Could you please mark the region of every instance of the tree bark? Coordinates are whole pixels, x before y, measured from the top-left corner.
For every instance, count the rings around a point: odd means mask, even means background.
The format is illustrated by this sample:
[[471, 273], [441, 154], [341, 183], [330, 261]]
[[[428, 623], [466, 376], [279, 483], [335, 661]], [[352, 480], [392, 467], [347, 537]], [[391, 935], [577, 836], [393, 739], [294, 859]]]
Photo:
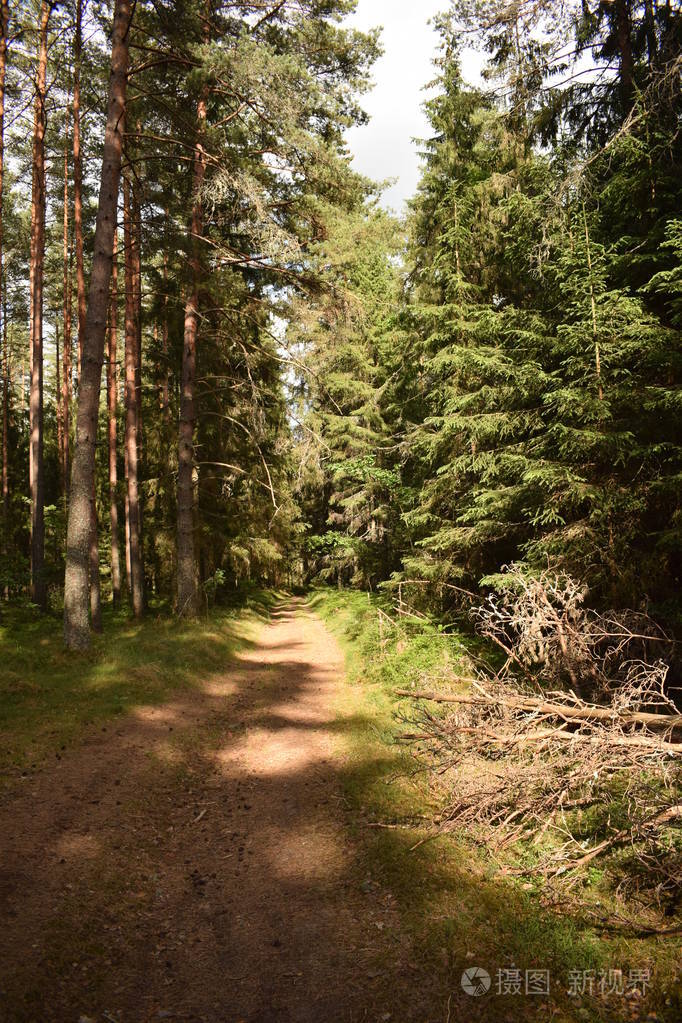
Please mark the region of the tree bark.
[[140, 530], [138, 462], [138, 404], [136, 391], [138, 346], [134, 257], [134, 245], [130, 188], [129, 180], [124, 176], [123, 188], [124, 198], [125, 299], [125, 440], [127, 487], [127, 521], [130, 567], [128, 583], [133, 614], [136, 619], [142, 618], [144, 607], [143, 578], [141, 553]]
[[117, 362], [117, 320], [118, 288], [117, 240], [116, 233], [114, 236], [109, 335], [107, 367], [108, 446], [109, 489], [110, 507], [111, 559], [112, 599], [114, 608], [120, 607], [121, 591], [121, 583], [117, 491], [117, 389], [118, 385]]
[[[125, 441], [126, 435], [124, 423], [124, 479], [126, 483], [124, 494], [124, 526], [126, 577], [126, 581], [129, 599], [132, 600], [132, 584], [131, 586], [132, 575], [130, 549], [130, 508], [127, 484], [128, 476], [128, 449]], [[125, 406], [125, 392], [124, 394], [124, 408]], [[124, 384], [124, 393], [125, 391], [125, 382]]]
[[193, 486], [194, 450], [196, 358], [201, 272], [200, 238], [203, 232], [203, 216], [201, 191], [206, 169], [206, 157], [203, 141], [207, 112], [207, 98], [204, 90], [197, 105], [197, 137], [193, 160], [193, 203], [190, 227], [191, 267], [191, 285], [185, 306], [178, 446], [177, 515], [177, 613], [182, 616], [195, 614], [198, 609], [198, 597], [194, 534], [194, 495]]
[[108, 95], [106, 128], [88, 305], [81, 357], [81, 378], [78, 399], [76, 439], [71, 477], [68, 523], [64, 607], [64, 633], [66, 645], [72, 649], [86, 649], [89, 644], [88, 609], [89, 565], [93, 512], [92, 502], [95, 473], [95, 454], [104, 344], [107, 324], [122, 154], [122, 125], [125, 109], [128, 61], [128, 42], [132, 11], [131, 0], [116, 0], [113, 25], [111, 68]]
[[73, 145], [74, 213], [77, 295], [78, 331], [77, 379], [80, 387], [82, 367], [82, 349], [84, 341], [86, 325], [86, 305], [83, 242], [82, 167], [80, 132], [80, 81], [82, 42], [82, 14], [85, 0], [77, 0], [76, 19], [76, 30], [74, 44], [73, 113]]
[[102, 631], [101, 602], [101, 591], [99, 567], [99, 549], [96, 492], [96, 462], [93, 471], [92, 503], [91, 520], [91, 530], [89, 547], [90, 617], [92, 630], [98, 633]]
[[31, 600], [44, 612], [47, 607], [47, 591], [44, 570], [44, 480], [43, 453], [43, 301], [46, 189], [46, 174], [45, 161], [47, 48], [50, 5], [44, 0], [40, 10], [34, 114], [30, 265], [30, 328], [29, 471], [31, 506]]
[[[133, 279], [135, 304], [134, 308], [136, 335], [135, 366], [136, 434], [138, 490], [138, 534], [140, 573], [143, 609], [146, 604], [146, 593], [144, 571], [144, 523], [143, 519], [144, 505], [139, 493], [140, 485], [139, 480], [143, 473], [144, 457], [144, 447], [142, 393], [142, 310], [141, 211], [138, 178], [133, 181], [131, 196], [132, 200], [132, 232]], [[137, 131], [141, 133], [141, 126], [138, 122]]]
[[645, 0], [644, 5], [644, 22], [647, 41], [647, 53], [649, 68], [652, 68], [657, 59], [657, 43], [653, 0]]
[[63, 430], [62, 399], [60, 369], [60, 345], [59, 322], [55, 321], [55, 394], [56, 414], [57, 436], [57, 446], [58, 452], [62, 452], [63, 442]]
[[6, 293], [3, 260], [3, 195], [4, 173], [4, 103], [7, 53], [9, 26], [9, 7], [8, 0], [0, 0], [0, 315], [2, 319], [1, 333], [3, 349], [2, 444], [2, 498], [3, 516], [2, 549], [3, 554], [7, 554], [7, 539], [9, 515], [8, 448], [9, 408], [9, 384], [10, 362], [8, 348], [8, 336], [6, 318]]
[[[77, 0], [75, 41], [74, 46], [74, 85], [73, 106], [74, 122], [73, 145], [74, 167], [74, 212], [76, 264], [78, 328], [78, 385], [80, 389], [83, 365], [83, 350], [85, 341], [86, 321], [86, 293], [84, 265], [83, 216], [82, 189], [82, 160], [80, 138], [80, 80], [82, 45], [82, 19], [86, 0]], [[89, 544], [90, 602], [91, 623], [94, 631], [101, 631], [101, 610], [99, 564], [99, 553], [95, 488], [93, 484], [91, 523], [92, 531]]]
[[604, 394], [601, 370], [601, 354], [597, 322], [596, 305], [591, 254], [591, 246], [584, 202], [582, 206], [585, 238], [587, 263], [589, 279], [591, 310], [592, 327], [595, 358], [595, 372], [597, 381], [599, 400], [603, 400]]
[[163, 300], [162, 339], [162, 359], [161, 376], [162, 380], [161, 391], [161, 409], [165, 428], [169, 426], [170, 414], [169, 355], [168, 295], [168, 243], [164, 245], [163, 264], [163, 285], [164, 289]]
[[9, 344], [7, 326], [7, 311], [6, 294], [2, 293], [2, 306], [3, 376], [2, 447], [2, 488], [3, 528], [2, 551], [7, 554], [9, 523], [9, 411], [11, 362], [9, 352]]
[[[132, 240], [133, 278], [135, 309], [136, 344], [135, 363], [135, 381], [136, 417], [138, 456], [138, 464], [141, 465], [143, 457], [142, 385], [142, 283], [141, 260], [141, 212], [138, 182], [134, 180], [131, 191], [132, 205]], [[141, 127], [138, 123], [138, 132], [141, 132]]]
[[615, 12], [617, 44], [620, 57], [620, 70], [621, 88], [624, 101], [628, 108], [632, 101], [634, 88], [634, 65], [631, 40], [631, 27], [628, 0], [615, 0]]
[[69, 229], [68, 149], [68, 109], [67, 111], [65, 129], [64, 152], [63, 211], [63, 345], [61, 375], [61, 433], [60, 462], [64, 497], [68, 495], [69, 475], [70, 396], [71, 354], [71, 285], [70, 262]]

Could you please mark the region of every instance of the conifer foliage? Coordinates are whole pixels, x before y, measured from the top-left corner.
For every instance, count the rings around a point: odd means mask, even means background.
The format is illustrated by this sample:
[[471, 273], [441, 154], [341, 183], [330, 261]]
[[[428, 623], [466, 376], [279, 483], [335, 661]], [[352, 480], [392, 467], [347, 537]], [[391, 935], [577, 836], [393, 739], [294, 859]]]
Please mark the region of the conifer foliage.
[[[389, 354], [377, 409], [392, 432], [385, 445], [400, 481], [392, 493], [401, 526], [391, 533], [394, 580], [417, 580], [435, 598], [452, 587], [504, 586], [503, 566], [523, 561], [532, 572], [554, 563], [584, 581], [596, 602], [655, 605], [670, 620], [679, 584], [681, 477], [680, 190], [682, 151], [679, 129], [681, 12], [676, 5], [628, 2], [565, 4], [455, 1], [439, 21], [442, 42], [435, 97], [426, 104], [432, 132], [423, 144], [424, 172], [409, 213], [403, 296], [384, 335]], [[464, 39], [487, 53], [482, 86], [473, 88], [462, 80], [458, 47]], [[327, 502], [328, 522], [347, 539], [351, 531], [337, 515], [332, 493]]]
[[[317, 580], [368, 588], [412, 582], [434, 610], [448, 593], [503, 585], [509, 563], [537, 573], [551, 562], [581, 581], [593, 602], [654, 608], [670, 624], [678, 614], [682, 515], [682, 255], [681, 11], [679, 4], [652, 0], [450, 0], [437, 22], [440, 39], [420, 184], [402, 220], [382, 210], [379, 187], [352, 171], [344, 131], [365, 119], [360, 102], [379, 48], [378, 36], [347, 27], [354, 0], [139, 0], [135, 3], [1, 4], [0, 31], [2, 523], [0, 589], [5, 597], [64, 612], [67, 645], [83, 649], [100, 620], [100, 602], [124, 603], [138, 619], [154, 601], [189, 616], [251, 581], [269, 585]], [[461, 47], [478, 46], [485, 62], [481, 83], [469, 86], [461, 72]], [[119, 77], [116, 95], [107, 92], [113, 68]]]
[[[360, 208], [370, 186], [350, 170], [342, 131], [364, 117], [357, 101], [378, 48], [376, 37], [345, 28], [344, 17], [354, 6], [349, 0], [220, 0], [102, 5], [78, 0], [64, 4], [2, 5], [3, 137], [10, 155], [3, 165], [3, 254], [13, 259], [2, 280], [3, 458], [2, 589], [9, 599], [30, 599], [44, 609], [63, 606], [66, 645], [83, 650], [100, 621], [100, 593], [118, 603], [122, 586], [134, 615], [140, 618], [151, 600], [170, 600], [179, 614], [195, 614], [222, 591], [249, 580], [275, 583], [286, 575], [287, 546], [297, 519], [291, 480], [291, 447], [278, 319], [286, 296], [309, 291], [315, 282], [306, 256], [338, 209]], [[108, 351], [106, 401], [101, 384], [105, 346]]]

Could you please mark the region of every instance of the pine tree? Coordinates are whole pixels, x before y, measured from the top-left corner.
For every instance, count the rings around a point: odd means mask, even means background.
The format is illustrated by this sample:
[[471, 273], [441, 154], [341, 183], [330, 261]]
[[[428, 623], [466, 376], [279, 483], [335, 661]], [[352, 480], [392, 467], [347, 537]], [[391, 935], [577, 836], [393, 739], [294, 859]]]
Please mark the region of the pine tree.
[[291, 309], [288, 340], [293, 350], [302, 349], [304, 372], [298, 384], [298, 457], [300, 463], [298, 493], [311, 535], [304, 541], [302, 554], [307, 574], [373, 587], [395, 567], [397, 510], [394, 506], [399, 482], [385, 401], [395, 332], [395, 310], [401, 288], [395, 262], [402, 240], [397, 224], [373, 205], [358, 204], [354, 210], [336, 215], [326, 227], [324, 239], [313, 250], [316, 263], [325, 268], [323, 289], [317, 298], [302, 293]]
[[70, 489], [64, 605], [64, 634], [67, 648], [85, 649], [89, 642], [88, 597], [91, 583], [90, 574], [92, 536], [95, 529], [94, 484], [95, 458], [101, 377], [108, 312], [122, 151], [122, 120], [125, 110], [129, 44], [132, 9], [129, 0], [117, 0], [114, 15], [106, 130], [102, 165], [100, 195], [85, 330], [81, 340], [81, 372], [78, 397], [77, 430]]

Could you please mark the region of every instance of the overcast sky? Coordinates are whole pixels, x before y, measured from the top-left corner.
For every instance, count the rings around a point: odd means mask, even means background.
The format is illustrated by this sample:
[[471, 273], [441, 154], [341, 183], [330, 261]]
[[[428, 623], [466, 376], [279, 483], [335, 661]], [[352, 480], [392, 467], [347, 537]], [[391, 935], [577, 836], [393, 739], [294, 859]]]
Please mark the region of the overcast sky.
[[[432, 60], [437, 51], [438, 37], [429, 21], [432, 16], [447, 8], [448, 0], [359, 0], [357, 11], [349, 22], [360, 30], [383, 25], [382, 40], [384, 54], [374, 67], [375, 89], [363, 98], [363, 106], [371, 118], [368, 126], [351, 129], [347, 135], [349, 147], [357, 170], [375, 179], [397, 178], [397, 183], [385, 192], [384, 204], [401, 213], [404, 200], [414, 194], [419, 176], [419, 159], [413, 138], [427, 137], [429, 129], [421, 107], [426, 97], [422, 87], [435, 76]], [[467, 55], [464, 62], [464, 75], [470, 79], [474, 76], [476, 60]]]

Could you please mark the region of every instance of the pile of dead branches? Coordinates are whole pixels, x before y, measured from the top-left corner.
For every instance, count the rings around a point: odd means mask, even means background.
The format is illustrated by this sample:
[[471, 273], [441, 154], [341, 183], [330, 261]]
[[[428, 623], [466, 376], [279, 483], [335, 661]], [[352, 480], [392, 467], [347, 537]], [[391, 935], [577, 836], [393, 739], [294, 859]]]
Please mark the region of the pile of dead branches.
[[494, 851], [520, 840], [533, 867], [519, 866], [518, 871], [558, 878], [604, 857], [624, 888], [655, 893], [660, 904], [668, 907], [679, 897], [682, 874], [682, 718], [667, 688], [667, 666], [658, 651], [670, 651], [672, 643], [648, 617], [630, 612], [601, 614], [583, 609], [584, 594], [573, 580], [549, 571], [533, 579], [512, 567], [509, 588], [501, 595], [492, 595], [475, 613], [480, 632], [499, 645], [506, 657], [497, 673], [480, 667], [467, 679], [450, 679], [451, 687], [398, 690], [398, 694], [420, 702], [404, 738], [428, 754], [433, 767], [448, 773], [450, 795], [438, 823], [442, 829], [463, 828]]

